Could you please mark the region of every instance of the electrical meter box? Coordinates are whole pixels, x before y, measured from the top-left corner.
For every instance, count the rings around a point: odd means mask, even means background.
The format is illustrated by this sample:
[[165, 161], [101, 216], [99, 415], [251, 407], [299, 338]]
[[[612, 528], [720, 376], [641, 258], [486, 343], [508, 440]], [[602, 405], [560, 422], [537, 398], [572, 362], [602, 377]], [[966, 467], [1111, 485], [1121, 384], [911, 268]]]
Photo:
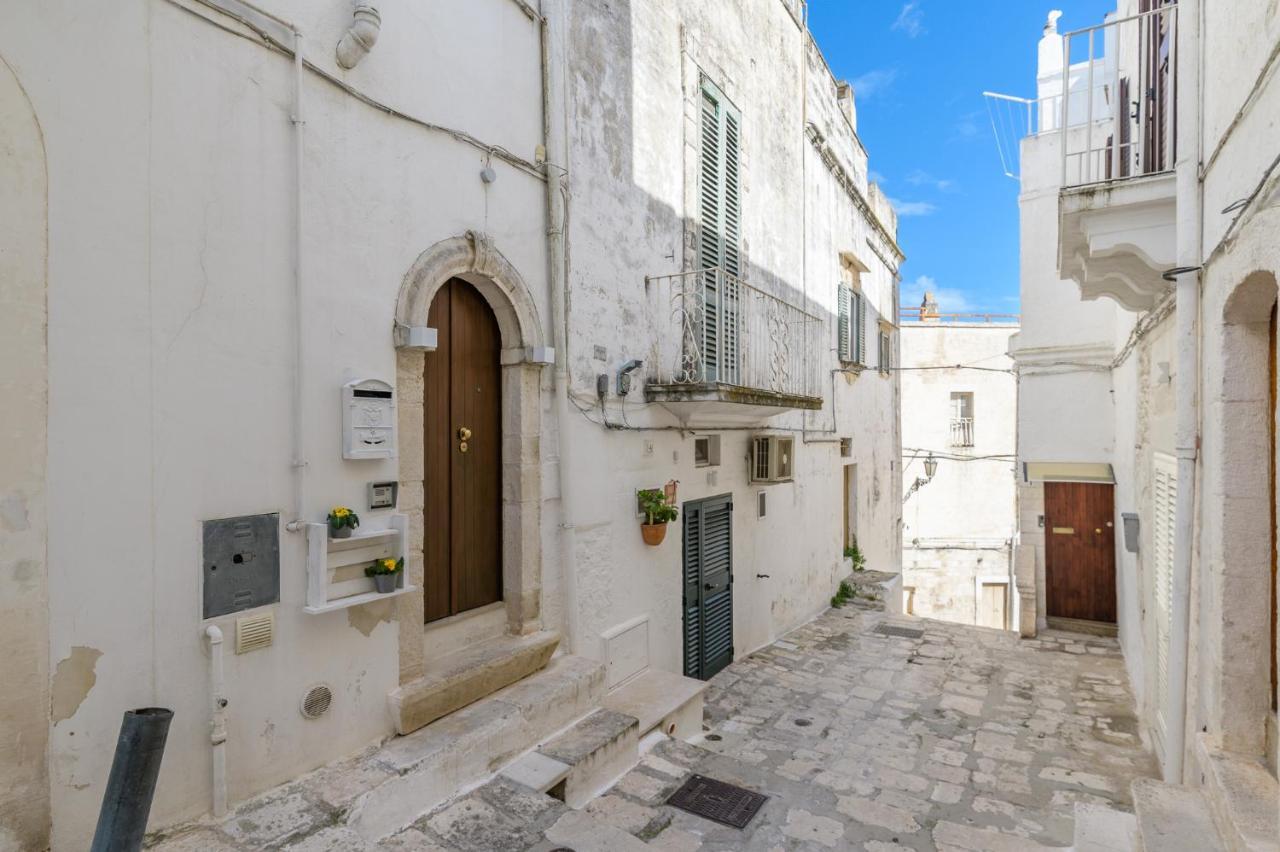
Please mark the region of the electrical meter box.
[[280, 589], [279, 532], [279, 515], [274, 513], [203, 521], [203, 617], [207, 619], [279, 602]]
[[397, 423], [395, 393], [391, 384], [375, 379], [364, 379], [349, 382], [342, 387], [343, 455], [344, 459], [390, 459], [396, 457]]

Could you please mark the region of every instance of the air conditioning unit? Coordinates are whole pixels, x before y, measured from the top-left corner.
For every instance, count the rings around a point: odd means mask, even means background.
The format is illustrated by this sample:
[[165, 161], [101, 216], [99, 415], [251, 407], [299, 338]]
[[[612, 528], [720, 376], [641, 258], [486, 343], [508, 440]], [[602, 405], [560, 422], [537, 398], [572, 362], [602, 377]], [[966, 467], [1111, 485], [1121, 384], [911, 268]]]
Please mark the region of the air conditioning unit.
[[753, 437], [751, 445], [750, 478], [752, 482], [781, 482], [793, 480], [794, 438], [788, 436], [764, 435]]

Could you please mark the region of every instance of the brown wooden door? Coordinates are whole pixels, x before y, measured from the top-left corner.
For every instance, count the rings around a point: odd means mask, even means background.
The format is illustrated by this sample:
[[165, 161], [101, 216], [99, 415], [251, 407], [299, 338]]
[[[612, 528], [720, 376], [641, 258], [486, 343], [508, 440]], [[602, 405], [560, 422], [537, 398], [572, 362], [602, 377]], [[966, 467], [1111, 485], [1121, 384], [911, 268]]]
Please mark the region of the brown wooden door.
[[424, 393], [425, 491], [424, 530], [424, 619], [428, 622], [502, 600], [501, 529], [501, 427], [500, 336], [495, 316], [481, 294], [464, 280], [452, 279], [437, 293], [429, 312], [429, 325], [438, 331], [437, 351], [425, 355]]
[[1067, 483], [1045, 483], [1045, 515], [1047, 616], [1111, 623], [1116, 622], [1116, 596], [1113, 486], [1105, 484]]
[[1277, 459], [1275, 450], [1277, 434], [1276, 422], [1278, 389], [1277, 382], [1277, 307], [1273, 306], [1270, 317], [1269, 330], [1269, 396], [1267, 421], [1269, 429], [1269, 446], [1271, 453], [1269, 464], [1269, 489], [1271, 548], [1270, 583], [1270, 677], [1272, 710], [1276, 710], [1280, 701], [1280, 675], [1278, 669], [1277, 620], [1280, 616], [1278, 604], [1277, 546], [1276, 530], [1277, 522]]

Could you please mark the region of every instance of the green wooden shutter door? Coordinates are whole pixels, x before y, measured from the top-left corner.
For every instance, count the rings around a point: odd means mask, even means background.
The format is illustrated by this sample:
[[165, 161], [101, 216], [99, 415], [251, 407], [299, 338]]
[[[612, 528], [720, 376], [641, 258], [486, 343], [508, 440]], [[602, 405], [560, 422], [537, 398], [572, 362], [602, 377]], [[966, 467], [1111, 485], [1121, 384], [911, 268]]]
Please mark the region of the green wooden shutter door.
[[707, 680], [733, 661], [732, 541], [732, 496], [725, 495], [684, 505], [684, 629], [685, 637], [684, 664], [686, 676]]

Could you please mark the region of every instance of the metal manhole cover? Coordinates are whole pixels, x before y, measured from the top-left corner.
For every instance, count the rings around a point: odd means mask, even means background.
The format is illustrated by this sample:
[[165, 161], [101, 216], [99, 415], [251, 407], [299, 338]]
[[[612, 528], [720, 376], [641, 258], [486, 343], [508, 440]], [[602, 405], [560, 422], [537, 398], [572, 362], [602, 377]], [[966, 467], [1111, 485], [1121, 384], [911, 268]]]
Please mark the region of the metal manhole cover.
[[882, 622], [875, 627], [873, 632], [881, 635], [913, 639], [919, 639], [923, 637], [923, 630], [884, 623]]
[[666, 803], [690, 813], [739, 829], [745, 828], [769, 797], [750, 790], [694, 774], [678, 790], [669, 797]]

